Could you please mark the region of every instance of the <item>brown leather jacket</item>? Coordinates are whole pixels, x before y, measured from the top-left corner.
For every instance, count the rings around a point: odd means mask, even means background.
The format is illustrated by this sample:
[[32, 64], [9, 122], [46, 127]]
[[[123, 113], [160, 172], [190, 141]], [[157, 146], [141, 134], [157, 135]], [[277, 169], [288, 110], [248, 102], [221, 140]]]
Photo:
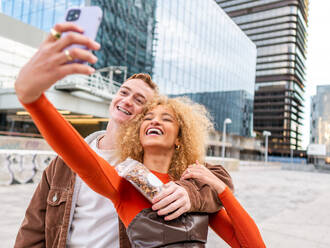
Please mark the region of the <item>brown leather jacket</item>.
[[[74, 188], [76, 175], [72, 170], [67, 167], [61, 158], [56, 157], [45, 170], [41, 180], [35, 191], [30, 203], [26, 211], [25, 217], [19, 230], [14, 247], [20, 248], [23, 247], [58, 247], [65, 248], [71, 219], [73, 214], [72, 207], [72, 201], [74, 193]], [[216, 191], [209, 186], [197, 180], [186, 180], [184, 181], [176, 181], [176, 183], [184, 187], [187, 191], [190, 197], [191, 203], [191, 212], [205, 212], [210, 213], [218, 211], [221, 207], [221, 203], [218, 198]], [[212, 166], [206, 165], [231, 188], [233, 188], [232, 180], [227, 171], [221, 166]], [[130, 247], [126, 233], [122, 223], [119, 224], [120, 236], [120, 247]]]

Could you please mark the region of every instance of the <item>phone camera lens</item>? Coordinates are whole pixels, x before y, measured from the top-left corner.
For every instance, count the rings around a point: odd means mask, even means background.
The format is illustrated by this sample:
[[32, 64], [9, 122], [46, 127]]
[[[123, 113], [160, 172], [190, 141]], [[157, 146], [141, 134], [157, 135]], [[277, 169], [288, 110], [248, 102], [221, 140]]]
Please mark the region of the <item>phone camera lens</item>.
[[80, 10], [78, 9], [71, 9], [68, 13], [66, 19], [66, 21], [74, 21], [79, 19], [80, 14]]

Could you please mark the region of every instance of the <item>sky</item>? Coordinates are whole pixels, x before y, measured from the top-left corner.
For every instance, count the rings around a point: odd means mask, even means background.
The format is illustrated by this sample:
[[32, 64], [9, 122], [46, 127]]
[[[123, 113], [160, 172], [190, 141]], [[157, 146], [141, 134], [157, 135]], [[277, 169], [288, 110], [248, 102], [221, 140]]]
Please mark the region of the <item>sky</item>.
[[302, 131], [302, 145], [304, 149], [309, 144], [310, 118], [310, 97], [316, 94], [316, 85], [321, 85], [330, 84], [330, 0], [310, 0], [309, 9], [308, 31], [307, 50], [306, 73], [305, 103], [304, 116]]

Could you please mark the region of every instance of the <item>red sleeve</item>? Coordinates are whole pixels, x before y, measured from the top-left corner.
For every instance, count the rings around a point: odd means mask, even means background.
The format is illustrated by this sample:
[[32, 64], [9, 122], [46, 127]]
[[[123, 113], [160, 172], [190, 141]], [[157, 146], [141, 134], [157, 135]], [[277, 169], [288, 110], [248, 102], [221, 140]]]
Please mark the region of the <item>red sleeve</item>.
[[22, 103], [23, 105], [30, 114], [34, 122], [43, 136], [54, 150], [56, 152], [60, 155], [67, 165], [69, 165], [93, 190], [109, 198], [114, 202], [115, 206], [118, 205], [120, 200], [118, 192], [119, 187], [123, 179], [119, 176], [114, 168], [106, 161], [97, 155], [89, 146], [72, 126], [68, 123], [48, 100], [43, 94], [39, 99], [31, 103], [27, 104]]
[[225, 207], [216, 213], [217, 214], [210, 215], [210, 225], [213, 230], [226, 242], [232, 247], [243, 247], [247, 248], [249, 247], [253, 248], [266, 247], [264, 243], [258, 228], [253, 220], [245, 210], [234, 196], [228, 187], [219, 195], [220, 199], [224, 206]]

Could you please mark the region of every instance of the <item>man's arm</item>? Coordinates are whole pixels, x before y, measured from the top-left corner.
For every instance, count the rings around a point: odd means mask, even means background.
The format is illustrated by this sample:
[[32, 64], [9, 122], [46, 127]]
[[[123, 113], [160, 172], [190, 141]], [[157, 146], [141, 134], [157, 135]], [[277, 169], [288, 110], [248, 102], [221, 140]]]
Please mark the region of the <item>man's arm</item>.
[[[168, 183], [162, 191], [162, 192], [155, 196], [153, 200], [153, 210], [157, 210], [158, 215], [167, 215], [164, 220], [171, 220], [176, 218], [186, 212], [200, 212], [213, 213], [218, 211], [222, 206], [222, 205], [218, 197], [217, 191], [213, 187], [199, 179], [190, 179], [186, 180], [180, 180]], [[233, 185], [232, 180], [228, 172], [220, 165], [212, 165], [206, 164], [206, 167], [210, 169], [212, 173], [224, 182], [233, 191]]]
[[[46, 247], [45, 236], [45, 219], [47, 203], [47, 199], [50, 187], [46, 172], [47, 168], [43, 173], [41, 180], [37, 187], [26, 211], [25, 216], [17, 235], [14, 247], [16, 248], [27, 247]], [[51, 162], [50, 166], [55, 163], [58, 157]]]
[[[190, 199], [191, 205], [189, 212], [199, 212], [214, 213], [220, 210], [223, 205], [219, 199], [217, 192], [213, 187], [201, 180], [197, 179], [190, 179], [186, 180], [175, 181], [177, 184], [185, 188], [188, 193]], [[217, 177], [221, 180], [233, 191], [234, 187], [231, 176], [230, 175], [223, 166], [219, 165], [214, 165], [206, 164], [205, 166]]]

